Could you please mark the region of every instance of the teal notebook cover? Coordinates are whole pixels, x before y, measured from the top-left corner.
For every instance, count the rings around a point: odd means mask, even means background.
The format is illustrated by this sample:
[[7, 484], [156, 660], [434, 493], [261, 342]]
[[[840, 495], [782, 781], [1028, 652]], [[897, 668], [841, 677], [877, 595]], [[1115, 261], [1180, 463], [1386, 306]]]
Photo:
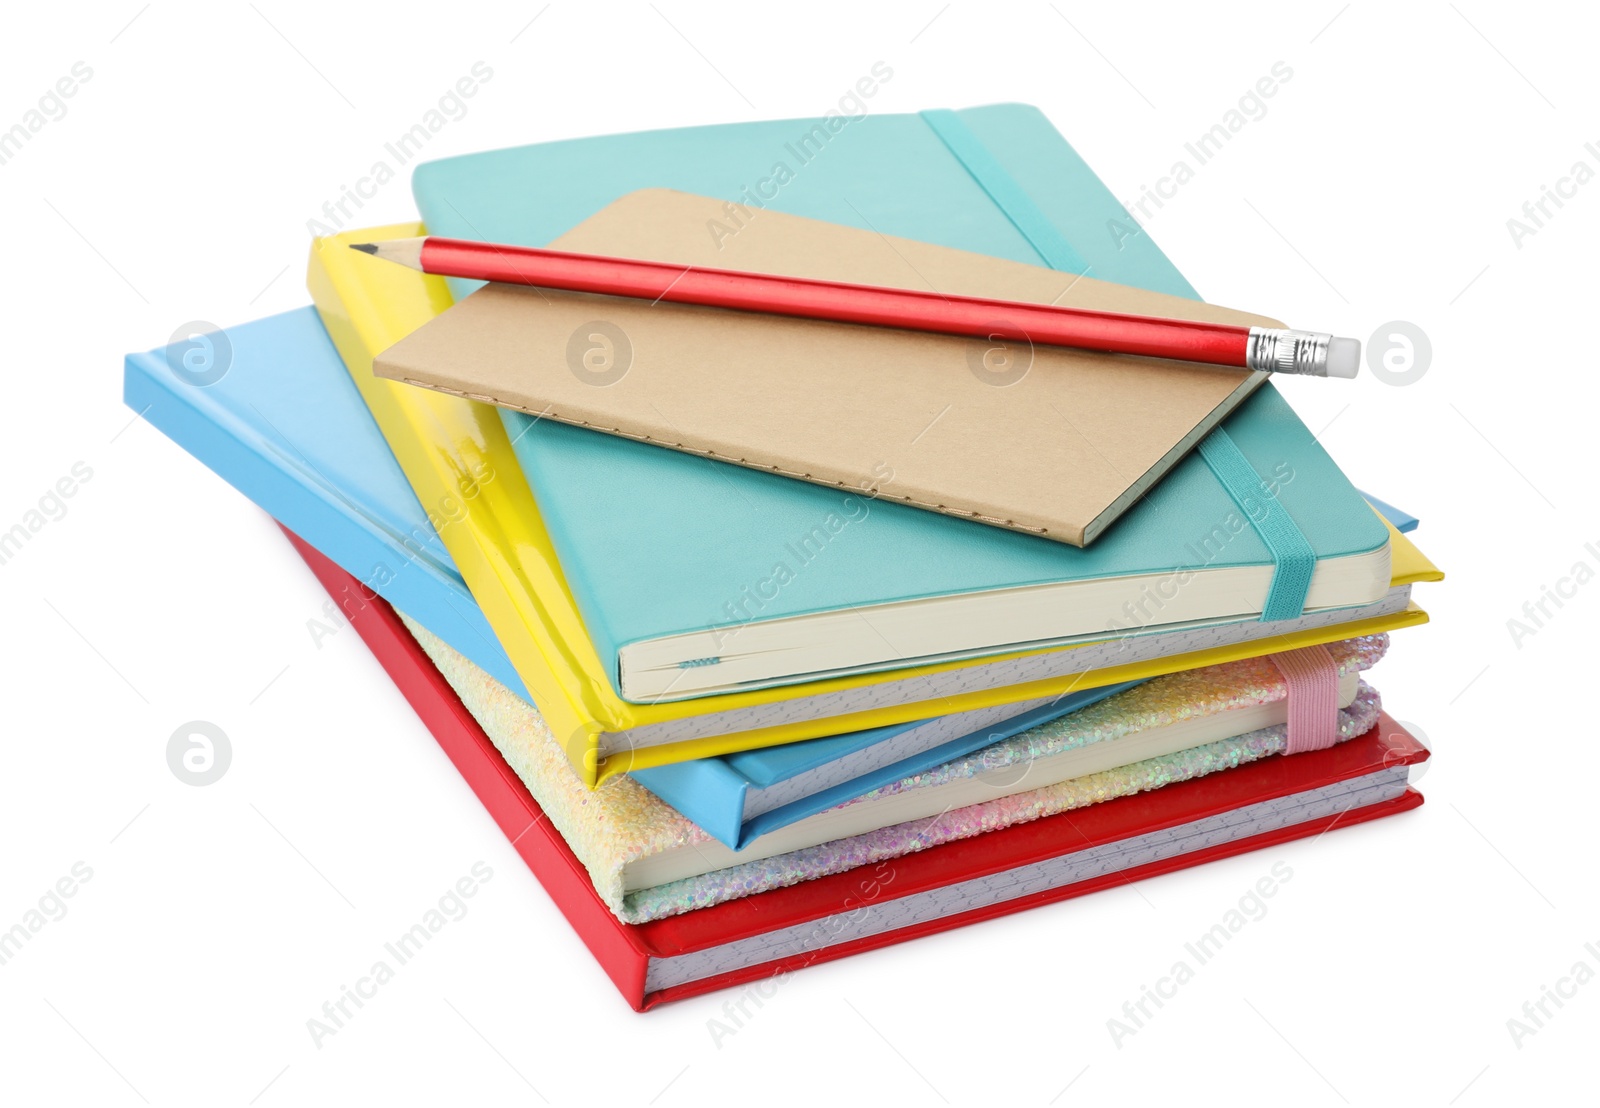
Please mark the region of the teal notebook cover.
[[[1090, 549], [1078, 549], [546, 421], [507, 411], [506, 422], [591, 636], [624, 696], [616, 660], [623, 645], [688, 632], [736, 628], [744, 618], [765, 620], [935, 596], [1138, 573], [1169, 573], [1183, 566], [1269, 566], [1274, 556], [1253, 528], [1231, 534], [1218, 552], [1204, 543], [1236, 511], [1235, 503], [1199, 455], [1191, 455]], [[655, 186], [738, 200], [786, 158], [795, 164], [766, 207], [1068, 271], [1090, 266], [1095, 277], [1192, 297], [1197, 295], [1145, 233], [1119, 241], [1112, 229], [1127, 213], [1036, 108], [1004, 105], [960, 111], [864, 117], [850, 123], [803, 165], [793, 143], [821, 121], [740, 124], [568, 141], [458, 157], [417, 167], [412, 187], [432, 234], [541, 246], [629, 191]], [[1224, 426], [1258, 473], [1277, 484], [1277, 502], [1300, 527], [1318, 559], [1379, 549], [1388, 533], [1271, 385], [1262, 387]], [[819, 556], [800, 562], [792, 544], [829, 517], [845, 522]], [[753, 610], [747, 590], [773, 578], [778, 563], [786, 567], [784, 586]], [[915, 644], [894, 644], [901, 656], [881, 669], [914, 662]], [[758, 684], [814, 679], [812, 672]], [[995, 449], [1025, 450], [1027, 445], [997, 441]]]
[[[1145, 234], [1127, 236], [1117, 230], [1135, 226], [1124, 208], [1038, 109], [1026, 105], [1002, 104], [961, 110], [863, 116], [849, 121], [823, 141], [816, 135], [824, 120], [763, 121], [582, 138], [454, 157], [417, 166], [412, 188], [424, 223], [433, 234], [529, 246], [542, 246], [626, 194], [644, 188], [671, 188], [1000, 257], [1132, 284], [1157, 292], [1196, 298], [1195, 290]], [[458, 299], [478, 283], [451, 279]]]

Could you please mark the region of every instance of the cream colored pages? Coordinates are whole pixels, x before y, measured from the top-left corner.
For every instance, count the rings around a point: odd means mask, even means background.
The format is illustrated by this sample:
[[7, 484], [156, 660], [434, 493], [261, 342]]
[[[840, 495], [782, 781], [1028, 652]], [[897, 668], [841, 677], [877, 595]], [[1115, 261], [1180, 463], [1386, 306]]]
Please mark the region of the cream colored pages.
[[[875, 488], [884, 498], [1083, 546], [1168, 470], [1264, 378], [1239, 370], [690, 306], [492, 284], [484, 287], [381, 354], [376, 374], [696, 454], [849, 489]], [[712, 233], [728, 220], [724, 201], [665, 190], [645, 190], [623, 197], [551, 244], [572, 251], [1250, 326], [1282, 327], [1272, 319], [1051, 270], [766, 210], [752, 213], [736, 234]]]

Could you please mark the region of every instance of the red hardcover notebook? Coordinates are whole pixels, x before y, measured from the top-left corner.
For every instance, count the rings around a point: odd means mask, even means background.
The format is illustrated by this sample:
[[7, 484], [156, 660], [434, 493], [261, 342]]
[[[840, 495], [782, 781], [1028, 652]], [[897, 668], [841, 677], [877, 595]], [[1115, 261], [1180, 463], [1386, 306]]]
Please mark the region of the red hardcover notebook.
[[1424, 798], [1405, 784], [1407, 768], [1428, 758], [1428, 750], [1385, 714], [1368, 734], [1320, 751], [1270, 758], [1211, 775], [931, 848], [908, 856], [641, 925], [624, 924], [598, 899], [587, 872], [390, 606], [286, 528], [292, 543], [362, 637], [630, 1005], [642, 1011], [667, 1002], [790, 972], [798, 968], [1245, 852], [1415, 808]]

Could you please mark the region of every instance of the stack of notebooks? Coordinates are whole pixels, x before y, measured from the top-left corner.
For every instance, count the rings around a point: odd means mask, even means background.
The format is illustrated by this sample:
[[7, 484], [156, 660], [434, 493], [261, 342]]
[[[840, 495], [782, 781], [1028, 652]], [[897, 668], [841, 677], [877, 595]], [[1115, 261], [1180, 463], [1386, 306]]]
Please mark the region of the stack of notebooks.
[[1369, 678], [1396, 630], [1425, 622], [1410, 588], [1441, 576], [1406, 536], [1417, 521], [1355, 490], [1265, 376], [1054, 349], [985, 351], [959, 338], [443, 279], [385, 263], [347, 246], [423, 234], [1175, 317], [1274, 326], [1268, 319], [1206, 305], [1149, 238], [1106, 233], [1129, 216], [1040, 112], [1010, 104], [959, 111], [730, 125], [533, 145], [422, 164], [412, 178], [421, 223], [344, 233], [314, 243], [308, 273], [314, 306], [227, 329], [232, 358], [220, 375], [185, 373], [182, 345], [127, 358], [126, 402], [276, 518], [630, 1004], [639, 1009], [1416, 807], [1407, 774], [1428, 752], [1384, 712]]

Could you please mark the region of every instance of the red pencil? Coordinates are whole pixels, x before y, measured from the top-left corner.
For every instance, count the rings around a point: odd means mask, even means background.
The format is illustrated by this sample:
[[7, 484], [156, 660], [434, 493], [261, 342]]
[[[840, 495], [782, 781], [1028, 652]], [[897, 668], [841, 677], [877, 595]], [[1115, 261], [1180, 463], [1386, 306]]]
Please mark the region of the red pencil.
[[834, 321], [1189, 361], [1260, 371], [1347, 378], [1357, 376], [1360, 342], [1323, 333], [1218, 324], [726, 270], [428, 236], [351, 245], [355, 249], [429, 274]]

